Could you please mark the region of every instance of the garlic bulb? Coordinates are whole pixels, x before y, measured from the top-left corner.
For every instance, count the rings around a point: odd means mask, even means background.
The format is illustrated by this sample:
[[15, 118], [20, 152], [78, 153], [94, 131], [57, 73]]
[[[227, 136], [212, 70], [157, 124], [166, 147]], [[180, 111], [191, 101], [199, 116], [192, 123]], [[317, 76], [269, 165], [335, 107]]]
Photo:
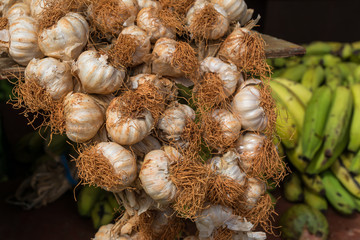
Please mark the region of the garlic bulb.
[[192, 108], [187, 105], [183, 104], [175, 103], [175, 105], [171, 107], [166, 109], [163, 114], [160, 118], [157, 127], [160, 131], [160, 137], [166, 141], [171, 142], [176, 142], [181, 141], [181, 136], [188, 121], [195, 121], [195, 112]]
[[248, 132], [243, 135], [241, 135], [237, 141], [235, 146], [236, 150], [240, 155], [240, 160], [241, 158], [240, 165], [241, 165], [243, 169], [248, 170], [250, 169], [252, 165], [252, 161], [251, 160], [255, 158], [261, 147], [264, 141], [265, 135]]
[[242, 232], [235, 234], [232, 239], [235, 240], [265, 240], [266, 238], [266, 233], [264, 232]]
[[[215, 40], [223, 37], [228, 30], [229, 26], [229, 22], [227, 14], [223, 8], [219, 5], [210, 3], [205, 0], [197, 0], [193, 6], [189, 10], [186, 17], [186, 21], [188, 26], [190, 30], [191, 36], [193, 38], [197, 38], [199, 37], [207, 39]], [[204, 16], [202, 11], [208, 7], [212, 7], [217, 14], [216, 18], [211, 26], [203, 26], [207, 23], [198, 22], [197, 23], [198, 19]], [[197, 36], [200, 34], [196, 31], [201, 31], [201, 36]]]
[[38, 27], [37, 23], [33, 18], [24, 16], [17, 18], [10, 23], [9, 29], [10, 39], [9, 54], [15, 61], [21, 65], [25, 66], [29, 63], [31, 59], [36, 58], [40, 58], [44, 55], [41, 53], [38, 43]]
[[226, 12], [228, 16], [229, 21], [239, 21], [243, 20], [244, 21], [240, 23], [243, 24], [247, 22], [243, 22], [247, 19], [247, 5], [244, 0], [209, 0], [213, 3], [215, 3], [221, 6]]
[[118, 236], [115, 232], [115, 230], [113, 233], [112, 229], [114, 226], [114, 224], [108, 224], [106, 225], [102, 225], [98, 230], [96, 233], [94, 238], [91, 239], [94, 240], [121, 240], [132, 239], [129, 237]]
[[255, 178], [249, 178], [247, 182], [247, 188], [244, 194], [244, 198], [246, 201], [246, 205], [245, 205], [247, 209], [252, 209], [256, 204], [261, 196], [265, 194], [266, 188], [266, 184], [263, 182]]
[[131, 66], [135, 66], [145, 62], [146, 58], [150, 52], [151, 46], [150, 40], [150, 36], [143, 30], [139, 27], [135, 25], [124, 28], [121, 33], [121, 34], [133, 36], [136, 39], [137, 45], [134, 55], [132, 56], [132, 60], [133, 62]]
[[209, 238], [216, 229], [220, 227], [225, 225], [228, 229], [236, 232], [245, 231], [250, 231], [254, 225], [251, 223], [246, 221], [246, 219], [239, 216], [234, 215], [232, 209], [224, 206], [218, 205], [213, 205], [208, 208], [204, 209], [199, 215], [199, 217], [195, 219], [196, 226], [199, 232], [199, 238]]
[[103, 125], [105, 116], [104, 111], [97, 103], [95, 99], [89, 95], [82, 93], [70, 93], [65, 97], [64, 104], [64, 112], [66, 127], [66, 134], [69, 139], [75, 142], [82, 143], [87, 141], [91, 139], [95, 136], [102, 125]]
[[267, 125], [267, 117], [265, 111], [261, 105], [261, 96], [260, 91], [257, 85], [261, 84], [261, 80], [256, 79], [252, 79], [246, 81], [241, 85], [232, 102], [231, 106], [234, 114], [240, 117], [243, 129], [253, 131], [261, 131], [265, 129]]
[[80, 54], [74, 66], [74, 69], [80, 80], [84, 91], [88, 93], [103, 94], [109, 94], [119, 89], [123, 83], [125, 76], [125, 69], [117, 69], [110, 65], [107, 60], [107, 55], [101, 54], [94, 50], [89, 50]]
[[12, 5], [6, 13], [6, 17], [9, 21], [10, 22], [16, 19], [17, 18], [25, 16], [30, 16], [30, 9], [28, 5], [24, 3], [19, 2]]
[[[125, 188], [129, 186], [136, 179], [137, 175], [137, 167], [135, 158], [131, 152], [120, 145], [116, 143], [112, 142], [104, 142], [96, 144], [96, 148], [97, 152], [101, 154], [104, 158], [108, 160], [108, 162], [114, 169], [114, 173], [122, 177], [118, 180], [116, 185], [115, 185], [109, 189], [106, 188], [107, 191], [118, 192], [122, 191]], [[101, 184], [100, 187], [104, 187]]]
[[4, 16], [8, 10], [16, 1], [17, 0], [1, 0], [0, 5], [0, 16], [2, 15]]
[[130, 118], [124, 117], [120, 109], [121, 101], [120, 97], [114, 99], [110, 104], [106, 112], [106, 127], [110, 137], [114, 141], [122, 145], [131, 145], [141, 141], [149, 134], [154, 124], [154, 120], [151, 114], [148, 110], [144, 110], [141, 114], [141, 116]]
[[159, 39], [164, 37], [174, 39], [176, 36], [175, 32], [172, 29], [165, 26], [157, 15], [159, 10], [158, 8], [152, 7], [148, 7], [141, 9], [137, 16], [137, 25], [144, 30], [145, 30], [150, 37], [151, 42], [155, 42]]
[[239, 83], [239, 85], [244, 82], [244, 80], [243, 76], [237, 69], [237, 68], [234, 64], [230, 63], [226, 63], [219, 59], [220, 58], [212, 57], [207, 57], [201, 62], [200, 69], [202, 73], [210, 72], [211, 73], [216, 73], [222, 81], [223, 83], [224, 93], [228, 96], [232, 95], [235, 91], [238, 85]]
[[155, 138], [149, 135], [149, 136], [146, 137], [141, 141], [131, 146], [131, 150], [139, 157], [142, 158], [149, 152], [153, 150], [157, 150], [161, 148], [161, 145], [159, 141]]
[[239, 158], [235, 152], [231, 151], [229, 151], [222, 156], [218, 156], [214, 157], [208, 162], [213, 170], [220, 174], [228, 177], [237, 181], [240, 185], [244, 185], [245, 183], [245, 178], [246, 174], [245, 173], [241, 171], [240, 167], [238, 165]]
[[146, 0], [137, 0], [138, 5], [140, 9], [146, 8], [149, 7], [160, 8], [160, 3], [158, 1]]
[[43, 30], [39, 34], [39, 46], [41, 50], [45, 55], [64, 60], [72, 60], [77, 58], [81, 53], [83, 48], [86, 44], [89, 36], [89, 26], [84, 17], [77, 13], [70, 12], [60, 19], [56, 24], [49, 28]]
[[170, 176], [170, 166], [172, 162], [176, 161], [181, 156], [174, 148], [168, 147], [163, 150], [154, 150], [146, 154], [139, 176], [143, 187], [146, 193], [153, 199], [161, 204], [167, 204], [173, 202], [175, 199], [177, 190], [175, 185], [172, 182]]
[[35, 80], [41, 87], [45, 88], [47, 93], [55, 100], [59, 100], [63, 97], [68, 93], [72, 91], [74, 87], [70, 66], [66, 63], [53, 58], [49, 58], [37, 59], [32, 59], [27, 66], [25, 70], [25, 79]]
[[153, 54], [152, 71], [153, 73], [158, 74], [163, 76], [178, 77], [184, 76], [184, 74], [181, 70], [174, 67], [171, 64], [174, 53], [175, 53], [177, 41], [174, 40], [169, 38], [160, 38], [160, 39], [156, 41], [152, 54]]
[[46, 0], [31, 0], [30, 7], [31, 12], [31, 16], [36, 18], [37, 17], [44, 11]]

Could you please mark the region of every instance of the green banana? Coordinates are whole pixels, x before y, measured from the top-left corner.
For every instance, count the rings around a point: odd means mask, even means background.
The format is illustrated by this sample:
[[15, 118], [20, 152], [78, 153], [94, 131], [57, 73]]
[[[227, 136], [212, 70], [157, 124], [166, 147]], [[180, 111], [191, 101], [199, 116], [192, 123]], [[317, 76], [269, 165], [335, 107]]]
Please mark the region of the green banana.
[[286, 107], [288, 111], [295, 120], [296, 123], [298, 127], [298, 129], [302, 129], [305, 111], [304, 106], [300, 100], [295, 96], [293, 92], [284, 86], [276, 82], [272, 81], [270, 81], [270, 85], [272, 89], [273, 96], [276, 100], [281, 102]]
[[284, 67], [286, 63], [286, 59], [284, 58], [275, 58], [274, 60], [273, 58], [272, 66], [277, 67], [275, 68], [280, 68]]
[[352, 106], [353, 102], [350, 90], [345, 87], [340, 86], [336, 88], [326, 124], [324, 130], [324, 141], [320, 149], [314, 158], [310, 163], [306, 170], [307, 174], [317, 174], [323, 171], [331, 166], [332, 164], [347, 146], [349, 135], [349, 130], [352, 110]]
[[342, 62], [337, 65], [337, 66], [340, 70], [343, 80], [345, 80], [345, 84], [349, 86], [355, 83], [356, 80], [355, 79], [354, 72], [357, 66], [357, 64], [350, 62]]
[[325, 78], [325, 72], [321, 65], [317, 65], [319, 66], [308, 68], [306, 72], [304, 74], [301, 81], [301, 84], [311, 91], [315, 90], [317, 88], [321, 85]]
[[353, 100], [354, 105], [353, 112], [350, 129], [350, 138], [348, 146], [349, 151], [357, 152], [360, 148], [360, 83], [357, 84], [355, 84], [350, 87], [351, 89]]
[[347, 190], [356, 197], [360, 198], [360, 182], [356, 181], [356, 179], [352, 177], [352, 176], [345, 166], [344, 163], [345, 161], [349, 161], [349, 156], [345, 156], [343, 153], [334, 163], [331, 167], [332, 172]]
[[308, 205], [319, 210], [320, 211], [324, 213], [328, 208], [328, 205], [326, 199], [322, 196], [316, 193], [305, 187], [304, 190], [304, 202]]
[[296, 82], [300, 82], [301, 79], [307, 68], [304, 64], [299, 64], [291, 67], [287, 67], [284, 71], [279, 77], [291, 80]]
[[290, 163], [299, 171], [303, 173], [307, 167], [309, 163], [306, 159], [302, 157], [302, 149], [301, 144], [299, 144], [293, 149], [287, 149], [286, 151], [286, 155]]
[[360, 199], [355, 197], [353, 197], [353, 201], [355, 202], [356, 208], [357, 211], [360, 212]]
[[342, 59], [347, 59], [351, 57], [353, 50], [352, 45], [348, 43], [344, 43], [346, 44], [343, 44], [340, 55]]
[[81, 190], [77, 201], [78, 211], [81, 216], [89, 216], [91, 215], [91, 211], [93, 207], [99, 199], [103, 193], [104, 192], [101, 188], [92, 186], [84, 186]]
[[349, 192], [345, 189], [343, 187], [336, 177], [330, 172], [332, 171], [325, 171], [322, 175], [322, 180], [324, 184], [325, 188], [325, 192], [327, 199], [333, 207], [341, 213], [344, 214], [352, 214], [356, 208], [355, 202], [354, 202], [353, 198]]
[[91, 211], [91, 216], [94, 228], [97, 229], [104, 225], [111, 223], [114, 218], [114, 214], [110, 204], [108, 203], [110, 202], [103, 200], [105, 201], [98, 201], [95, 205], [93, 209]]
[[306, 46], [306, 54], [309, 55], [322, 55], [326, 54], [331, 53], [332, 49], [333, 51], [333, 46], [325, 42], [314, 42]]
[[284, 145], [287, 149], [293, 148], [297, 145], [298, 141], [299, 134], [299, 130], [296, 123], [294, 119], [291, 115], [287, 110], [285, 106], [280, 102], [276, 102], [277, 111], [276, 128], [276, 132], [279, 137]]
[[300, 64], [301, 62], [301, 57], [294, 56], [292, 57], [286, 58], [285, 67], [285, 68], [289, 68], [294, 67]]
[[115, 211], [119, 210], [120, 206], [113, 193], [109, 192], [108, 197], [107, 195], [107, 200], [109, 203], [112, 209]]
[[331, 92], [330, 88], [326, 86], [323, 86], [315, 90], [305, 111], [304, 124], [302, 135], [303, 135], [302, 142], [303, 156], [310, 160], [314, 157], [316, 153], [320, 148], [324, 138], [324, 130], [326, 121], [328, 117], [331, 104]]
[[285, 70], [285, 68], [281, 68], [283, 69], [277, 69], [272, 72], [271, 76], [272, 78], [276, 78], [282, 75]]
[[331, 54], [325, 54], [322, 59], [322, 62], [325, 67], [333, 67], [340, 63], [341, 62], [341, 58], [338, 57]]
[[360, 83], [360, 65], [358, 65], [354, 70], [353, 72], [354, 78], [355, 83]]
[[347, 168], [352, 175], [360, 175], [360, 149], [352, 158], [350, 163], [348, 167]]
[[333, 90], [335, 90], [338, 86], [342, 85], [343, 81], [343, 77], [341, 71], [338, 66], [333, 66], [325, 69], [325, 77], [326, 85], [327, 85]]
[[287, 200], [291, 202], [300, 202], [304, 200], [304, 198], [303, 189], [301, 184], [301, 180], [299, 176], [296, 172], [294, 172], [288, 176], [284, 182], [284, 195]]
[[322, 56], [316, 55], [305, 55], [304, 57], [303, 55], [302, 61], [305, 66], [310, 67], [316, 66], [321, 64]]
[[301, 174], [301, 177], [302, 181], [307, 188], [320, 195], [324, 196], [325, 194], [325, 187], [320, 176], [318, 175], [313, 175]]
[[303, 104], [306, 107], [312, 95], [311, 91], [310, 91], [305, 87], [301, 84], [293, 81], [282, 78], [275, 78], [271, 81], [274, 81], [281, 84], [291, 90], [298, 98]]

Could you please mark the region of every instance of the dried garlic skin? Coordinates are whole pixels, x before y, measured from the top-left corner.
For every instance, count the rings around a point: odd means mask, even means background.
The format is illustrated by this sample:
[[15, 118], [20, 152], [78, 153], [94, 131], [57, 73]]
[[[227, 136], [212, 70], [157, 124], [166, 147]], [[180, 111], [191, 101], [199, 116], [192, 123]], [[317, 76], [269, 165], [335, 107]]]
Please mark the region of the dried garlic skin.
[[160, 94], [164, 96], [164, 98], [171, 100], [176, 97], [176, 87], [174, 83], [170, 80], [166, 78], [160, 77], [154, 74], [138, 74], [129, 78], [129, 85], [130, 89], [136, 89], [140, 86], [144, 84], [150, 84], [155, 86], [158, 90]]
[[117, 192], [121, 191], [135, 181], [137, 174], [137, 165], [135, 156], [131, 152], [120, 145], [116, 143], [112, 142], [103, 142], [97, 144], [96, 147], [97, 152], [101, 153], [109, 162], [114, 168], [116, 174], [121, 174], [122, 178], [123, 179], [119, 179], [119, 184], [116, 185], [109, 189], [105, 189], [108, 191]]
[[174, 68], [171, 64], [174, 53], [176, 49], [176, 47], [177, 41], [174, 40], [169, 38], [159, 38], [161, 39], [157, 40], [154, 46], [152, 54], [153, 54], [152, 68], [152, 72], [163, 76], [175, 77], [179, 77], [184, 76], [184, 73], [180, 70], [176, 68]]
[[[190, 8], [186, 16], [186, 18], [187, 26], [191, 28], [190, 26], [195, 23], [194, 22], [194, 16], [198, 13], [208, 5], [211, 5], [219, 14], [215, 24], [214, 25], [212, 29], [208, 29], [205, 33], [204, 39], [214, 40], [218, 39], [224, 36], [228, 30], [230, 25], [226, 11], [219, 5], [210, 3], [205, 0], [197, 0], [194, 5]], [[192, 37], [193, 37], [193, 33], [190, 32]]]
[[48, 57], [49, 58], [37, 59], [35, 58], [30, 61], [25, 70], [25, 81], [28, 79], [35, 80], [41, 87], [45, 88], [47, 93], [55, 100], [59, 100], [63, 97], [69, 92], [73, 91], [74, 85], [70, 67], [68, 63], [62, 62], [54, 58]]
[[160, 131], [160, 137], [164, 140], [170, 142], [176, 142], [181, 141], [181, 136], [188, 120], [193, 121], [195, 120], [195, 111], [190, 107], [188, 105], [176, 103], [174, 106], [167, 108], [159, 119], [157, 127]]
[[137, 25], [144, 30], [145, 30], [150, 37], [151, 42], [156, 42], [158, 39], [163, 38], [168, 38], [175, 39], [176, 35], [174, 31], [164, 25], [157, 15], [159, 10], [159, 8], [151, 7], [147, 7], [141, 9], [137, 16]]
[[161, 149], [161, 145], [159, 141], [155, 138], [150, 135], [146, 137], [141, 141], [131, 146], [131, 150], [140, 158], [142, 159], [146, 154], [153, 150], [157, 150]]
[[26, 16], [30, 16], [30, 9], [28, 5], [24, 3], [20, 2], [18, 2], [11, 6], [8, 11], [7, 11], [5, 15], [9, 22], [11, 22], [16, 19], [20, 17]]
[[176, 196], [177, 191], [176, 186], [172, 182], [170, 176], [170, 164], [174, 161], [176, 161], [180, 154], [176, 150], [172, 148], [167, 150], [154, 150], [150, 152], [145, 156], [143, 164], [140, 171], [139, 177], [141, 181], [143, 188], [148, 195], [156, 201], [162, 204], [168, 204], [174, 201]]
[[105, 117], [104, 110], [99, 106], [94, 98], [89, 95], [82, 93], [70, 93], [65, 97], [64, 104], [64, 112], [66, 127], [66, 134], [69, 139], [75, 142], [80, 143], [86, 142], [94, 137], [104, 122]]
[[235, 240], [265, 240], [267, 237], [265, 232], [240, 232], [236, 234], [234, 234], [232, 239]]
[[89, 35], [89, 26], [84, 17], [77, 13], [70, 12], [60, 19], [56, 24], [49, 28], [43, 30], [39, 35], [39, 44], [40, 48], [44, 55], [68, 61], [76, 59], [80, 54], [87, 43]]
[[138, 5], [140, 10], [144, 8], [150, 7], [159, 8], [160, 8], [160, 3], [158, 1], [148, 0], [137, 0]]
[[144, 110], [139, 117], [129, 118], [125, 118], [119, 108], [121, 99], [119, 98], [114, 98], [111, 102], [106, 112], [106, 127], [109, 135], [112, 140], [122, 145], [131, 145], [139, 142], [149, 135], [152, 129], [154, 124], [154, 120], [151, 114], [148, 110]]
[[246, 14], [247, 10], [247, 5], [244, 0], [209, 0], [213, 3], [220, 5], [226, 12], [228, 16], [229, 21], [238, 21], [243, 18]]
[[40, 14], [44, 11], [45, 5], [46, 0], [28, 0], [30, 1], [30, 5], [28, 6], [30, 6], [31, 16], [35, 18], [39, 16], [39, 14]]
[[232, 110], [241, 120], [242, 126], [243, 129], [251, 131], [261, 131], [265, 129], [267, 125], [267, 117], [265, 111], [261, 105], [261, 96], [260, 91], [257, 86], [262, 82], [257, 79], [252, 79], [246, 81], [241, 85], [236, 94], [231, 104]]
[[121, 237], [116, 234], [112, 233], [111, 230], [113, 228], [114, 224], [106, 224], [108, 225], [103, 225], [99, 228], [94, 237], [93, 240], [117, 240], [128, 239], [132, 239], [130, 238], [125, 238]]
[[40, 58], [44, 55], [40, 50], [38, 42], [38, 25], [35, 19], [29, 17], [23, 16], [25, 17], [20, 17], [15, 19], [10, 23], [9, 30], [10, 38], [9, 53], [13, 60], [19, 64], [25, 66], [29, 63], [31, 59], [36, 58]]
[[244, 194], [244, 199], [246, 200], [246, 204], [245, 206], [249, 209], [251, 209], [256, 206], [257, 201], [258, 203], [259, 198], [265, 194], [266, 190], [266, 184], [262, 181], [259, 180], [255, 178], [249, 178], [247, 182], [247, 188]]
[[0, 5], [0, 15], [5, 16], [5, 15], [8, 10], [16, 1], [17, 0], [1, 0]]
[[251, 159], [254, 159], [257, 155], [264, 141], [265, 137], [263, 134], [254, 133], [250, 132], [246, 132], [246, 133], [240, 136], [235, 145], [235, 150], [239, 153], [240, 157], [240, 166], [246, 170], [248, 170], [252, 167], [252, 163]]
[[135, 37], [137, 45], [134, 55], [132, 57], [132, 61], [133, 61], [131, 66], [136, 66], [146, 61], [146, 57], [150, 54], [151, 46], [150, 37], [144, 30], [139, 27], [135, 25], [124, 28], [121, 33], [121, 34], [126, 35], [130, 35], [134, 37]]
[[238, 71], [236, 66], [235, 65], [231, 63], [227, 63], [216, 57], [207, 57], [202, 61], [200, 65], [200, 69], [202, 73], [216, 73], [222, 81], [224, 86], [223, 86], [226, 96], [229, 96], [233, 94], [236, 90], [237, 86], [243, 83], [244, 82], [244, 78], [242, 74]]
[[89, 50], [81, 53], [76, 62], [74, 66], [74, 70], [78, 76], [81, 82], [84, 91], [88, 93], [103, 94], [109, 94], [113, 92], [118, 90], [122, 85], [124, 81], [125, 75], [125, 69], [117, 69], [112, 66], [108, 63], [108, 56], [105, 54], [101, 54], [94, 50]]

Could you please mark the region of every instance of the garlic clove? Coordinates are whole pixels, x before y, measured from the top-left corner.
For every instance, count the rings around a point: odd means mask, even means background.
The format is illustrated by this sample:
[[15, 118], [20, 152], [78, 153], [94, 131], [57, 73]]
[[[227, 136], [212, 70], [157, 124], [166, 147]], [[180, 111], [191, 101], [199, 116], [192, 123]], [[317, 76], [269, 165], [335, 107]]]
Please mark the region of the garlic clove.
[[246, 171], [251, 169], [252, 163], [251, 159], [254, 159], [260, 150], [265, 138], [265, 135], [248, 132], [240, 136], [235, 145], [235, 150], [239, 153], [240, 157], [240, 164]]
[[259, 180], [255, 178], [249, 178], [247, 182], [247, 188], [244, 194], [244, 198], [246, 201], [245, 207], [248, 209], [251, 209], [256, 206], [256, 204], [260, 198], [260, 197], [264, 195], [266, 191], [266, 184], [262, 181]]
[[131, 149], [135, 154], [137, 156], [140, 158], [142, 158], [149, 152], [153, 150], [157, 150], [161, 148], [161, 145], [159, 141], [154, 137], [150, 135], [146, 137], [141, 141], [135, 144], [130, 146]]
[[10, 22], [16, 19], [17, 18], [25, 16], [30, 16], [30, 10], [29, 5], [26, 4], [21, 2], [18, 2], [11, 6], [8, 11], [7, 11], [5, 15], [6, 17], [9, 21]]

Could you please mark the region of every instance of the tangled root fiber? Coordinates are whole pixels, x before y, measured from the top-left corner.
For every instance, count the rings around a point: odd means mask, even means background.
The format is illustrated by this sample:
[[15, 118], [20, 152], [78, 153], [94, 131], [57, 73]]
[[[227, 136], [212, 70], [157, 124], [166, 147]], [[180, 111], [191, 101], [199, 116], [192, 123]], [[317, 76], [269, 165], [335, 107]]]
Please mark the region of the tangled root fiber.
[[0, 30], [6, 29], [8, 25], [8, 19], [4, 17], [0, 17]]
[[179, 41], [176, 43], [175, 50], [173, 56], [171, 60], [171, 66], [182, 71], [185, 75], [189, 76], [191, 80], [197, 79], [199, 72], [199, 62], [194, 49], [187, 43], [185, 42]]
[[158, 16], [161, 21], [166, 27], [171, 29], [171, 30], [179, 35], [182, 35], [185, 31], [185, 25], [184, 18], [181, 17], [177, 12], [172, 10], [168, 8], [163, 8], [165, 9], [161, 9], [158, 13]]
[[221, 227], [217, 229], [216, 229], [213, 235], [212, 239], [215, 240], [230, 240], [234, 238], [232, 238], [233, 236], [233, 232], [226, 227]]
[[200, 41], [207, 39], [207, 37], [210, 31], [214, 30], [215, 27], [218, 20], [219, 15], [221, 15], [211, 4], [207, 4], [203, 9], [194, 14], [193, 20], [189, 27], [189, 31], [192, 35], [192, 36], [195, 40]]
[[268, 137], [273, 137], [275, 133], [276, 127], [277, 110], [276, 105], [275, 99], [273, 98], [271, 93], [272, 91], [268, 80], [264, 80], [259, 89], [260, 95], [260, 104], [259, 106], [263, 108], [266, 116], [267, 118], [267, 125], [265, 129], [264, 134]]
[[108, 60], [111, 65], [116, 68], [119, 69], [127, 68], [133, 64], [133, 56], [135, 53], [138, 46], [138, 44], [137, 39], [133, 36], [126, 34], [120, 34], [117, 39], [116, 41], [108, 51], [102, 51], [104, 50], [100, 50], [107, 55], [108, 55]]
[[195, 0], [159, 0], [159, 1], [163, 8], [168, 8], [174, 11], [180, 15], [181, 17], [185, 17], [186, 14], [192, 5], [194, 4]]

